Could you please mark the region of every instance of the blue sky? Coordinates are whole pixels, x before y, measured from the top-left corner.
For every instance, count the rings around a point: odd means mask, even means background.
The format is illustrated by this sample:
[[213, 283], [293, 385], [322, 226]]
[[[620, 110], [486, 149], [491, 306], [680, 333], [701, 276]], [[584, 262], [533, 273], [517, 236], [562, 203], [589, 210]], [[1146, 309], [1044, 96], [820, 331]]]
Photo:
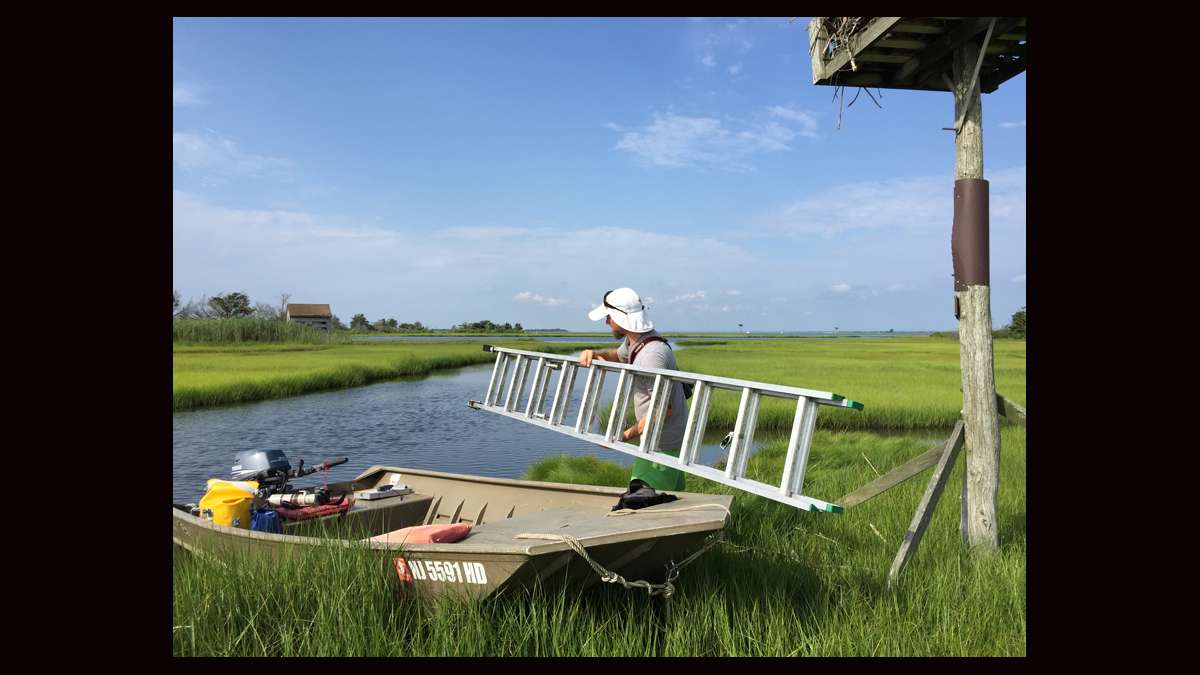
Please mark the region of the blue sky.
[[[797, 19], [175, 19], [173, 33], [173, 283], [185, 299], [237, 290], [268, 303], [289, 292], [293, 302], [328, 303], [345, 323], [356, 313], [441, 327], [468, 321], [520, 322], [527, 328], [604, 329], [585, 316], [608, 289], [629, 285], [642, 295], [657, 326], [668, 330], [815, 330], [848, 329], [942, 330], [955, 328], [950, 243], [954, 157], [952, 98], [949, 93], [882, 90], [881, 110], [864, 94], [839, 117], [832, 88], [813, 86], [804, 17]], [[1026, 301], [1025, 74], [983, 97], [985, 177], [991, 181], [991, 272], [993, 321], [999, 327]]]

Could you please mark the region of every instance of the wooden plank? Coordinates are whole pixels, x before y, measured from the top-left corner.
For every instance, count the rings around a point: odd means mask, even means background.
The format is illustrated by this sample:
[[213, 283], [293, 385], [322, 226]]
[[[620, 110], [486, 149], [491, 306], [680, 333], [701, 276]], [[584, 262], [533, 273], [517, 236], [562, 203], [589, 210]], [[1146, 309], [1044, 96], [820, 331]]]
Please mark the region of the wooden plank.
[[939, 445], [932, 448], [920, 455], [898, 466], [871, 482], [855, 490], [835, 502], [845, 507], [852, 507], [873, 498], [931, 467], [937, 463], [943, 452], [943, 447]]
[[1023, 407], [997, 393], [997, 405], [998, 409], [1005, 418], [1023, 427], [1026, 426], [1026, 412]]
[[868, 51], [856, 56], [856, 61], [867, 63], [905, 63], [911, 59], [911, 55], [907, 54], [887, 54], [876, 51]]
[[916, 83], [896, 85], [887, 80], [891, 77], [879, 71], [866, 71], [860, 68], [859, 72], [855, 73], [845, 72], [839, 74], [837, 84], [852, 87], [860, 86], [865, 87], [875, 87], [902, 90], [937, 91], [950, 91], [947, 86], [939, 82], [929, 81], [922, 83]]
[[905, 39], [893, 37], [888, 36], [882, 39], [875, 44], [876, 47], [880, 47], [896, 49], [921, 50], [927, 47], [929, 43], [916, 39]]
[[814, 85], [826, 80], [850, 63], [851, 53], [857, 58], [858, 53], [864, 51], [871, 46], [892, 28], [903, 17], [876, 17], [867, 27], [849, 38], [847, 49], [839, 48], [830, 60], [826, 62], [823, 55], [828, 41], [828, 37], [818, 41], [812, 59], [814, 74]]
[[908, 530], [889, 571], [888, 582], [889, 587], [893, 585], [915, 553], [946, 483], [955, 460], [964, 444], [965, 436], [964, 422], [960, 420], [955, 426], [948, 440]]
[[1027, 44], [1013, 46], [1009, 54], [1013, 59], [980, 75], [980, 85], [982, 93], [991, 93], [1003, 83], [1026, 69], [1027, 63]]
[[[893, 85], [903, 83], [914, 82], [923, 83], [949, 69], [949, 62], [945, 60], [955, 49], [987, 29], [992, 17], [974, 17], [960, 23], [957, 27], [940, 38], [901, 67], [892, 80]], [[1024, 17], [998, 17], [993, 35], [1007, 33], [1022, 21]]]
[[927, 35], [940, 35], [945, 33], [948, 29], [942, 26], [935, 26], [930, 24], [917, 22], [910, 19], [896, 24], [893, 28], [893, 32]]

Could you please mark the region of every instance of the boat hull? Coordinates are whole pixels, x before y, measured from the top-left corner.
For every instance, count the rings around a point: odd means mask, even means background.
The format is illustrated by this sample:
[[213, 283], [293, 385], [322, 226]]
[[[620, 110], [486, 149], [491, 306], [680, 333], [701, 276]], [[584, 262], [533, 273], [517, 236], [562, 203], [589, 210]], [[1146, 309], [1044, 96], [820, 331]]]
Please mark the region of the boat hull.
[[[203, 555], [247, 554], [278, 557], [304, 554], [319, 546], [354, 547], [383, 558], [400, 587], [414, 593], [480, 597], [543, 586], [587, 587], [602, 581], [597, 571], [561, 538], [564, 534], [576, 539], [595, 563], [631, 581], [662, 582], [669, 565], [690, 556], [725, 525], [732, 496], [677, 492], [678, 501], [616, 515], [610, 511], [623, 489], [512, 480], [376, 466], [354, 480], [329, 487], [354, 491], [369, 490], [400, 475], [415, 491], [411, 494], [370, 503], [360, 500], [346, 513], [301, 523], [288, 523], [283, 534], [264, 533], [219, 525], [192, 515], [179, 506], [172, 509], [174, 545], [186, 551]], [[446, 522], [471, 522], [474, 528], [465, 540], [450, 544], [400, 544], [372, 541], [369, 537], [412, 525]]]

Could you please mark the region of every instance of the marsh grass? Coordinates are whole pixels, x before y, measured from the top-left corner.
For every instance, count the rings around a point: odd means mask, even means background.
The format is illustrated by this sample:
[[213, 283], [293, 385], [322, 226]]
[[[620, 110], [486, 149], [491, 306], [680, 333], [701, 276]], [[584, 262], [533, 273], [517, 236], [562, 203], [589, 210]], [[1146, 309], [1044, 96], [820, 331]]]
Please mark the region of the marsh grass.
[[[959, 531], [959, 488], [966, 456], [961, 454], [917, 552], [896, 588], [887, 588], [886, 575], [928, 481], [929, 470], [842, 514], [811, 514], [689, 475], [688, 491], [735, 494], [727, 541], [706, 553], [680, 574], [669, 626], [660, 632], [646, 595], [604, 584], [590, 589], [548, 588], [480, 601], [410, 598], [388, 565], [362, 550], [327, 547], [276, 564], [256, 557], [232, 561], [174, 553], [174, 650], [177, 655], [530, 655], [576, 656], [729, 655], [901, 656], [1022, 655], [1026, 653], [1026, 440], [1024, 428], [1002, 426], [1001, 479], [997, 513], [1001, 551], [976, 557], [962, 549]], [[822, 411], [813, 441], [803, 494], [833, 501], [930, 448], [942, 444], [961, 407], [957, 343], [928, 338], [893, 338], [879, 340], [736, 343], [680, 351], [680, 369], [833, 391], [866, 403], [866, 411]], [[338, 363], [385, 363], [418, 354], [427, 359], [492, 356], [471, 345], [397, 345], [397, 352], [339, 352], [343, 346], [286, 354], [278, 348], [213, 353], [176, 349], [176, 363], [197, 357], [187, 375], [203, 382], [205, 364], [213, 365], [214, 382], [275, 372], [272, 358], [318, 370]], [[629, 468], [594, 457], [551, 457], [529, 468], [528, 480], [627, 486]], [[787, 434], [765, 404], [758, 439], [761, 445], [748, 464], [748, 476], [767, 483], [779, 482]], [[1025, 405], [1025, 342], [995, 341], [997, 388], [1006, 397]], [[715, 402], [709, 428], [732, 427], [737, 395], [727, 403]], [[536, 351], [575, 351], [580, 347], [548, 342]], [[858, 429], [903, 430], [903, 435]]]
[[[1026, 638], [1025, 430], [1004, 428], [999, 509], [1001, 550], [996, 556], [970, 556], [959, 545], [957, 489], [946, 489], [918, 551], [896, 588], [886, 588], [886, 574], [926, 484], [928, 472], [840, 515], [806, 513], [737, 491], [726, 542], [709, 551], [680, 573], [669, 626], [661, 632], [646, 595], [603, 584], [583, 591], [560, 587], [514, 593], [483, 601], [413, 598], [399, 585], [388, 562], [360, 548], [317, 547], [307, 555], [274, 562], [259, 557], [199, 557], [176, 550], [174, 557], [174, 653], [178, 655], [452, 655], [653, 656], [660, 647], [665, 655], [804, 655], [827, 656], [1024, 655]], [[818, 432], [805, 494], [839, 496], [875, 477], [863, 455], [882, 473], [942, 440], [934, 436], [882, 437], [868, 432]], [[550, 465], [571, 465], [573, 482], [601, 484], [615, 471], [594, 458], [555, 458]], [[782, 441], [767, 446], [750, 462], [750, 475], [765, 480], [782, 469]], [[730, 489], [688, 475], [688, 490], [721, 493]], [[950, 478], [951, 487], [961, 484], [961, 459]]]
[[[822, 407], [817, 418], [818, 428], [832, 430], [876, 430], [949, 429], [960, 416], [962, 397], [958, 343], [930, 338], [887, 338], [846, 341], [792, 340], [785, 342], [730, 342], [723, 345], [683, 350], [676, 356], [681, 370], [829, 391], [865, 404], [863, 411]], [[1020, 341], [998, 341], [994, 343], [996, 388], [999, 393], [1021, 405], [1025, 405], [1026, 342]], [[784, 430], [789, 427], [796, 404], [767, 397], [760, 406], [758, 429]], [[739, 393], [715, 391], [709, 413], [710, 425], [731, 427], [736, 419]]]
[[350, 343], [350, 336], [343, 332], [318, 330], [306, 325], [290, 322], [249, 317], [221, 319], [174, 319], [172, 323], [172, 343], [203, 344], [225, 344], [251, 342], [260, 343], [295, 343], [318, 344]]
[[[362, 343], [328, 346], [291, 345], [246, 345], [212, 346], [178, 345], [173, 350], [173, 412], [292, 396], [305, 393], [353, 387], [406, 376], [423, 376], [435, 370], [492, 362], [496, 355], [483, 351], [479, 342], [445, 342], [434, 344], [391, 343]], [[569, 353], [593, 346], [581, 343], [499, 342], [495, 344], [555, 353]]]

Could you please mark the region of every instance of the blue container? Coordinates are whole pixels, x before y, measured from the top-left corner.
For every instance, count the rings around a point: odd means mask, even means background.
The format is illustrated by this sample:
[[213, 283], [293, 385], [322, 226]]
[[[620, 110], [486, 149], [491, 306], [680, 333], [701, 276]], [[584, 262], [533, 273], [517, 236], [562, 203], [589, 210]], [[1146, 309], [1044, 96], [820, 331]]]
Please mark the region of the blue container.
[[276, 512], [270, 509], [257, 510], [252, 513], [250, 530], [254, 531], [274, 533], [283, 533], [282, 524]]

